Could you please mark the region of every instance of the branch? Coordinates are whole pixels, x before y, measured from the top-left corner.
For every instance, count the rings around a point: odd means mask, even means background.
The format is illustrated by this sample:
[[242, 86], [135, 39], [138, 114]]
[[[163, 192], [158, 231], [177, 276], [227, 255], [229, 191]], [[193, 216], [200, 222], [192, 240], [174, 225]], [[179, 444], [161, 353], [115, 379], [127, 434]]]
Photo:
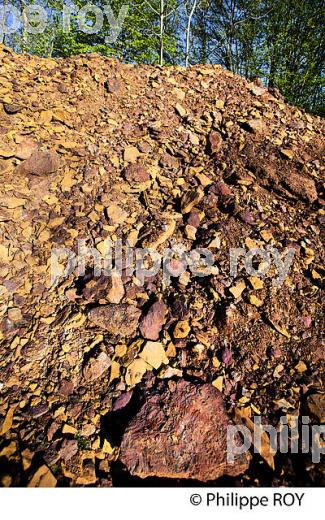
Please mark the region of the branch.
[[148, 0], [144, 0], [144, 2], [143, 3], [147, 5], [148, 5], [148, 6], [153, 12], [159, 16], [160, 16], [160, 13], [152, 6]]
[[262, 15], [256, 17], [252, 16], [248, 16], [248, 17], [241, 20], [238, 20], [234, 22], [234, 25], [238, 25], [245, 22], [248, 19], [255, 20], [253, 21], [258, 21], [262, 19], [272, 12], [273, 11], [273, 7], [268, 11]]

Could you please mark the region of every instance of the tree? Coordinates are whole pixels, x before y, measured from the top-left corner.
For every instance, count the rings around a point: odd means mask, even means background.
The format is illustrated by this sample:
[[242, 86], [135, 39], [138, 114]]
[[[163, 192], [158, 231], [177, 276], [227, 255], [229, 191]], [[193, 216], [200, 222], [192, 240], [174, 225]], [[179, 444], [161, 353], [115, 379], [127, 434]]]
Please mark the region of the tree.
[[284, 2], [280, 0], [273, 0], [267, 3], [274, 6], [264, 24], [265, 42], [265, 61], [268, 67], [266, 78], [270, 87], [274, 86], [280, 89], [288, 101], [306, 108], [310, 108], [317, 111], [321, 110], [322, 99], [324, 95], [324, 73], [325, 35], [324, 26], [321, 21], [320, 14], [324, 6], [322, 0], [311, 0], [307, 2], [300, 0], [288, 0]]
[[[88, 0], [74, 0], [74, 7], [68, 17], [68, 23], [64, 15], [70, 4], [64, 0], [36, 0], [46, 10], [48, 20], [44, 31], [31, 33], [24, 22], [13, 34], [4, 34], [8, 16], [8, 5], [13, 5], [23, 12], [27, 5], [33, 4], [34, 0], [2, 0], [0, 7], [0, 40], [18, 52], [28, 52], [44, 56], [63, 57], [81, 53], [96, 52], [130, 63], [142, 63], [166, 65], [173, 64], [217, 63], [230, 70], [251, 79], [260, 77], [269, 88], [277, 87], [289, 102], [318, 113], [324, 113], [324, 71], [325, 37], [321, 14], [324, 8], [324, 0], [243, 0], [133, 0], [125, 11], [126, 0], [92, 0], [93, 8], [85, 7]], [[29, 27], [33, 26], [33, 21], [29, 19]]]
[[189, 64], [189, 57], [190, 45], [191, 29], [191, 25], [192, 21], [197, 5], [197, 0], [193, 0], [192, 4], [190, 7], [187, 20], [186, 31], [186, 38], [185, 59], [185, 66], [187, 67]]

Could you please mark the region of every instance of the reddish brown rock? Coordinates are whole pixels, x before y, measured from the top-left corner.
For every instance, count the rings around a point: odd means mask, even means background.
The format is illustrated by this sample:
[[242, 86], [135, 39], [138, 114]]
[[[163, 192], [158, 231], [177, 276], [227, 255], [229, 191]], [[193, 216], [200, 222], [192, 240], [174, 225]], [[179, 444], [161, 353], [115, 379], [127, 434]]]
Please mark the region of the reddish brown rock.
[[222, 361], [225, 365], [229, 365], [230, 364], [233, 362], [233, 355], [232, 350], [226, 347], [225, 348], [222, 353]]
[[160, 162], [161, 166], [162, 166], [169, 169], [177, 169], [179, 166], [179, 160], [175, 157], [167, 153], [163, 153], [160, 158]]
[[151, 146], [148, 142], [144, 141], [139, 143], [138, 147], [140, 151], [140, 152], [145, 153], [150, 153], [152, 151], [152, 147]]
[[38, 148], [38, 144], [35, 142], [30, 140], [26, 140], [19, 144], [19, 145], [15, 154], [16, 157], [22, 160], [26, 160], [26, 159], [30, 158], [31, 155], [36, 152]]
[[215, 182], [211, 188], [212, 193], [216, 193], [215, 194], [220, 196], [227, 197], [233, 195], [233, 193], [231, 189], [228, 185], [221, 181], [217, 181], [219, 182]]
[[53, 152], [43, 151], [36, 151], [27, 159], [20, 164], [16, 169], [16, 173], [24, 175], [33, 175], [40, 176], [49, 174], [55, 172], [59, 167], [59, 159], [57, 154]]
[[86, 285], [82, 291], [82, 295], [85, 299], [87, 301], [91, 302], [105, 297], [111, 287], [111, 280], [108, 276], [101, 275], [99, 278], [90, 280]]
[[233, 463], [227, 462], [227, 428], [230, 422], [225, 410], [221, 394], [211, 384], [195, 385], [182, 380], [176, 383], [174, 389], [165, 388], [161, 393], [155, 392], [148, 396], [144, 404], [138, 413], [131, 421], [125, 431], [120, 448], [120, 460], [127, 468], [131, 474], [144, 478], [152, 476], [167, 478], [189, 478], [199, 480], [203, 482], [217, 479], [223, 475], [235, 476], [241, 474], [247, 469], [249, 462], [249, 456], [244, 454], [237, 457]]
[[125, 177], [126, 179], [130, 184], [135, 183], [142, 183], [147, 181], [150, 179], [150, 175], [148, 173], [146, 168], [141, 164], [137, 163], [138, 164], [132, 164], [127, 167], [125, 171]]
[[61, 383], [60, 387], [59, 388], [59, 393], [64, 396], [67, 397], [72, 394], [74, 390], [74, 386], [73, 382], [66, 379], [64, 379]]
[[208, 149], [211, 154], [215, 154], [216, 153], [221, 149], [222, 143], [222, 137], [219, 132], [213, 131], [209, 134], [208, 141]]
[[152, 340], [156, 340], [159, 338], [159, 334], [166, 319], [167, 309], [166, 305], [162, 302], [158, 301], [151, 306], [147, 314], [142, 320], [140, 325], [140, 329], [141, 333], [144, 338]]
[[84, 368], [83, 372], [84, 376], [87, 381], [92, 381], [101, 377], [106, 370], [110, 367], [111, 363], [110, 359], [105, 352], [101, 352], [97, 358], [91, 358], [88, 362]]
[[66, 462], [70, 460], [78, 451], [78, 444], [77, 440], [72, 440], [64, 439], [62, 443], [59, 453], [61, 458]]
[[286, 174], [283, 181], [286, 187], [293, 193], [300, 198], [301, 198], [310, 202], [314, 202], [318, 197], [316, 188], [315, 184], [313, 180], [295, 173], [291, 172]]
[[187, 223], [192, 226], [196, 228], [200, 225], [201, 220], [200, 216], [197, 211], [193, 210], [189, 213], [187, 220]]
[[41, 404], [39, 405], [38, 405], [30, 407], [29, 411], [29, 415], [34, 418], [38, 418], [46, 414], [49, 410], [49, 408], [47, 404]]
[[111, 78], [104, 82], [104, 88], [108, 91], [106, 92], [113, 93], [118, 92], [120, 89], [120, 83], [117, 79], [113, 78]]
[[251, 213], [247, 210], [240, 210], [238, 214], [239, 219], [243, 222], [250, 225], [254, 225], [254, 219]]
[[122, 409], [127, 406], [131, 399], [133, 395], [133, 390], [131, 390], [129, 391], [124, 393], [119, 396], [114, 402], [112, 407], [112, 411], [117, 411]]
[[113, 305], [103, 305], [90, 310], [88, 315], [90, 322], [99, 327], [114, 335], [119, 335], [128, 337], [133, 335], [137, 328], [141, 312], [138, 308], [132, 305], [122, 304]]

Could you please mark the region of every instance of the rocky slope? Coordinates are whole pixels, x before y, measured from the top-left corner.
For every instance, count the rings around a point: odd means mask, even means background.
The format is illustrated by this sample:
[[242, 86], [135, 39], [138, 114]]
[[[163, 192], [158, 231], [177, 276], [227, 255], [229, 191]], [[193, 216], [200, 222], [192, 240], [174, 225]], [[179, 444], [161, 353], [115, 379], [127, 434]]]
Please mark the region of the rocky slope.
[[[312, 464], [310, 454], [286, 455], [270, 453], [266, 436], [261, 450], [227, 470], [224, 461], [226, 424], [239, 421], [250, 427], [253, 416], [261, 416], [263, 422], [277, 426], [282, 415], [290, 421], [306, 413], [318, 424], [324, 420], [322, 322], [321, 306], [323, 203], [323, 120], [286, 105], [279, 93], [249, 82], [217, 66], [159, 67], [125, 65], [93, 54], [57, 61], [15, 54], [0, 45], [0, 210], [1, 228], [0, 263], [0, 434], [0, 476], [2, 485], [56, 486], [146, 484], [145, 477], [172, 478], [177, 485], [185, 484], [181, 477], [237, 485], [317, 485], [322, 481], [322, 464]], [[180, 243], [186, 251], [207, 247], [216, 265], [202, 278], [188, 269], [179, 276], [164, 277], [161, 269], [153, 276], [143, 278], [129, 271], [126, 259], [120, 276], [117, 271], [111, 276], [95, 273], [92, 259], [88, 256], [84, 274], [75, 269], [66, 277], [51, 278], [51, 251], [62, 247], [77, 252], [78, 239], [103, 254], [106, 238], [136, 247], [151, 247], [159, 253]], [[265, 249], [272, 247], [283, 253], [288, 247], [294, 250], [294, 259], [281, 286], [273, 283], [277, 275], [274, 261], [264, 277], [250, 274], [241, 261], [235, 274], [230, 271], [230, 248]], [[155, 453], [155, 438], [147, 434], [165, 424], [165, 432]], [[174, 275], [183, 264], [177, 255], [167, 264]], [[212, 414], [199, 414], [201, 399]], [[202, 454], [209, 439], [209, 464]], [[140, 461], [132, 446], [143, 447]], [[214, 420], [220, 427], [214, 443]], [[261, 259], [255, 257], [254, 268], [261, 267]]]

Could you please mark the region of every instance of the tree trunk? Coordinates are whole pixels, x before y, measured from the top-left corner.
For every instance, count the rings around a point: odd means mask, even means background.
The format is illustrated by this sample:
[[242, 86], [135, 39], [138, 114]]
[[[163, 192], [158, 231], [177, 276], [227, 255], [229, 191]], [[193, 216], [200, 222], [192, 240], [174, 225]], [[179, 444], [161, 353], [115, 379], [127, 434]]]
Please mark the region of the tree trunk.
[[28, 49], [28, 35], [26, 27], [27, 27], [27, 21], [25, 12], [26, 4], [25, 0], [21, 0], [22, 12], [22, 31], [21, 48], [22, 52], [26, 52]]
[[162, 66], [164, 62], [163, 53], [164, 55], [164, 43], [163, 39], [164, 33], [164, 22], [165, 16], [164, 11], [165, 7], [164, 0], [160, 0], [160, 57], [159, 64]]
[[186, 33], [186, 42], [185, 61], [185, 66], [188, 67], [189, 61], [189, 52], [190, 42], [191, 22], [196, 8], [197, 2], [197, 0], [194, 0], [193, 3], [188, 19]]
[[4, 43], [5, 38], [4, 29], [5, 31], [6, 19], [6, 0], [4, 0], [3, 3], [3, 17], [1, 22], [0, 37], [0, 43]]
[[272, 41], [272, 46], [271, 59], [269, 75], [268, 83], [268, 87], [273, 88], [276, 86], [275, 81], [276, 74], [277, 70], [278, 60], [278, 56], [277, 45], [275, 41], [275, 38], [273, 36]]

